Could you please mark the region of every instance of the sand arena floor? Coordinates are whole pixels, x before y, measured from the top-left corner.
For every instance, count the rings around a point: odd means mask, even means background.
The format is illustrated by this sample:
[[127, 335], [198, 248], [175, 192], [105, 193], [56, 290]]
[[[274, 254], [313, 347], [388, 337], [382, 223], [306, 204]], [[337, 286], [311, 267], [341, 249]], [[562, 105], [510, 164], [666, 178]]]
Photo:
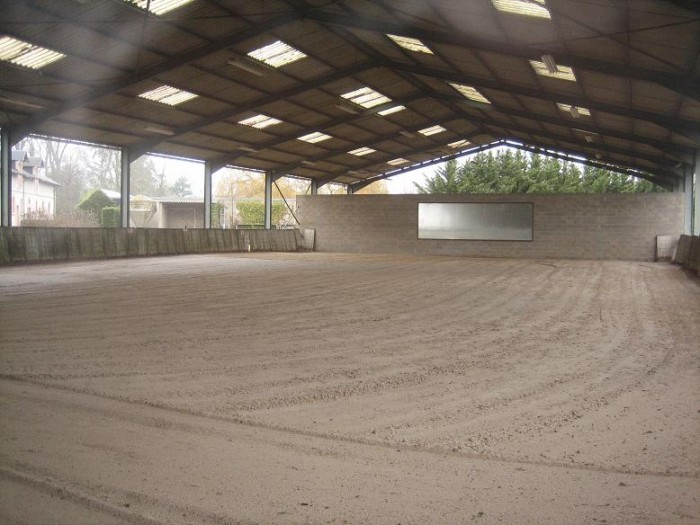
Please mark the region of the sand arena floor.
[[0, 521], [4, 523], [81, 524], [366, 523], [370, 524], [545, 523], [700, 523], [700, 280], [669, 264], [575, 261], [538, 261], [317, 254], [230, 254], [83, 262], [0, 269]]

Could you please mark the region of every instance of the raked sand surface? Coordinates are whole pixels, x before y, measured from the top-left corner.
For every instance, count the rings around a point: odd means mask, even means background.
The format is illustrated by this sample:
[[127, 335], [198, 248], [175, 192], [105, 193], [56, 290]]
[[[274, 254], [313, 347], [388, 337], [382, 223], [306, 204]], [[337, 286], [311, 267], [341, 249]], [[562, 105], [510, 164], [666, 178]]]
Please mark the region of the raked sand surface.
[[365, 523], [370, 524], [553, 523], [700, 524], [700, 280], [671, 264], [610, 261], [524, 260], [329, 254], [258, 254], [253, 253], [110, 260], [0, 268], [0, 523], [85, 524]]

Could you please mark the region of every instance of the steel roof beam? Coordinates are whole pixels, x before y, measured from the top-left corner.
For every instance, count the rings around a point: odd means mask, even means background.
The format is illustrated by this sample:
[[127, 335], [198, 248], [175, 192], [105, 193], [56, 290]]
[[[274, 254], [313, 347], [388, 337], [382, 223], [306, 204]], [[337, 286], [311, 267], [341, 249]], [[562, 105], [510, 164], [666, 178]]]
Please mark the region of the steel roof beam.
[[[345, 149], [337, 149], [333, 150], [327, 150], [327, 154], [317, 155], [313, 157], [305, 157], [304, 161], [322, 162], [323, 161], [331, 162], [329, 159], [347, 152]], [[303, 161], [300, 161], [287, 164], [271, 171], [274, 173], [284, 175], [289, 174], [290, 170], [303, 167]], [[397, 138], [397, 133], [394, 132], [378, 136], [373, 139], [373, 143], [377, 143], [395, 139]], [[419, 129], [425, 128], [425, 125], [417, 125], [407, 128], [403, 128], [402, 131], [407, 131], [411, 133], [417, 133]], [[444, 125], [451, 121], [457, 120], [453, 115], [450, 118], [435, 120], [434, 123]], [[434, 143], [430, 149], [434, 149], [437, 147], [445, 147], [438, 143]], [[424, 138], [430, 139], [429, 136]]]
[[[334, 127], [345, 124], [350, 124], [356, 121], [373, 115], [380, 111], [387, 109], [401, 103], [408, 103], [426, 97], [424, 93], [419, 93], [411, 97], [408, 97], [402, 100], [392, 100], [392, 102], [373, 107], [362, 111], [355, 115], [346, 117], [338, 117], [317, 126], [313, 126], [313, 130], [318, 131], [327, 131]], [[277, 137], [261, 144], [252, 145], [255, 149], [260, 150], [269, 149], [293, 140], [298, 139], [299, 133], [295, 133]], [[241, 157], [246, 155], [239, 153], [222, 156], [212, 160], [214, 166], [223, 167]]]
[[700, 145], [700, 124], [691, 120], [675, 118], [647, 111], [628, 108], [610, 103], [596, 102], [581, 96], [553, 93], [499, 81], [485, 79], [462, 73], [456, 73], [428, 67], [402, 63], [385, 59], [380, 65], [386, 68], [466, 84], [479, 88], [490, 89], [547, 101], [564, 103], [635, 119], [647, 121], [684, 136]]
[[[540, 135], [545, 134], [557, 141], [568, 142], [576, 142], [575, 138], [569, 136], [531, 128], [515, 124], [489, 120], [483, 117], [461, 112], [459, 118], [471, 123], [477, 123], [486, 128], [501, 128], [530, 135]], [[664, 164], [670, 164], [669, 159], [648, 154], [631, 152], [626, 149], [608, 145], [599, 142], [594, 144], [581, 144], [582, 148], [595, 149], [601, 152], [635, 157], [654, 163], [660, 167]], [[318, 155], [310, 159], [317, 162], [329, 159], [344, 152], [336, 150], [324, 155]], [[301, 162], [294, 162], [273, 170], [277, 173], [282, 173], [286, 170], [292, 170], [301, 166]], [[397, 136], [393, 133], [377, 137], [373, 140], [377, 142], [389, 140]], [[605, 133], [592, 128], [591, 132], [599, 135], [604, 139]], [[424, 93], [426, 98], [436, 98], [437, 93]], [[397, 99], [393, 102], [407, 104], [406, 100]], [[442, 124], [456, 118], [449, 118], [436, 123]], [[560, 121], [555, 121], [556, 124], [563, 125], [567, 124]], [[414, 131], [414, 128], [407, 128], [406, 131]], [[531, 115], [527, 118], [537, 118]], [[446, 97], [454, 101], [459, 100]], [[418, 125], [415, 130], [421, 129]]]
[[[700, 81], [687, 75], [664, 71], [653, 70], [567, 53], [560, 53], [544, 47], [532, 46], [514, 46], [500, 42], [481, 39], [463, 34], [456, 35], [448, 32], [426, 30], [386, 21], [374, 20], [356, 16], [348, 16], [316, 10], [305, 13], [304, 17], [325, 24], [370, 31], [385, 34], [389, 33], [416, 38], [425, 42], [433, 42], [458, 46], [480, 51], [492, 52], [526, 59], [541, 60], [542, 55], [551, 54], [557, 62], [571, 67], [585, 69], [615, 76], [621, 76], [654, 83], [693, 99], [700, 100]], [[694, 0], [687, 0], [690, 4]]]
[[65, 112], [106, 96], [116, 93], [130, 86], [207, 56], [211, 54], [287, 24], [300, 18], [296, 12], [279, 16], [261, 26], [253, 26], [225, 38], [200, 47], [171, 58], [160, 63], [139, 71], [137, 75], [126, 76], [95, 89], [88, 93], [57, 104], [35, 114], [31, 118], [15, 127], [13, 131], [13, 140], [18, 141], [30, 134], [33, 130], [44, 122]]
[[353, 75], [377, 67], [372, 63], [365, 63], [343, 70], [337, 70], [330, 74], [299, 85], [280, 92], [275, 92], [242, 106], [238, 106], [227, 111], [218, 113], [201, 119], [191, 124], [173, 129], [173, 135], [152, 138], [148, 140], [129, 147], [131, 154], [136, 158], [146, 153], [159, 144], [170, 140], [174, 137], [217, 123], [262, 106], [299, 95], [318, 88], [322, 85], [328, 84], [344, 78], [349, 75]]

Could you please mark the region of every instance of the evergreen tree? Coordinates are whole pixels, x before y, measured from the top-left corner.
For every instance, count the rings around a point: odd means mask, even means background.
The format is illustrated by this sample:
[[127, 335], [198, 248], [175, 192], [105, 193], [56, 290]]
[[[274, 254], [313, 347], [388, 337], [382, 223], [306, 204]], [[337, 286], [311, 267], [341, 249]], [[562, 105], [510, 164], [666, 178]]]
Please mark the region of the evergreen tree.
[[452, 160], [436, 171], [433, 177], [426, 179], [424, 184], [415, 184], [420, 193], [538, 193], [542, 194], [561, 193], [610, 193], [633, 192], [658, 192], [666, 190], [650, 182], [615, 172], [588, 166], [579, 167], [576, 163], [565, 161], [552, 157], [535, 154], [529, 155], [517, 150], [507, 150], [477, 154], [460, 166], [456, 160]]

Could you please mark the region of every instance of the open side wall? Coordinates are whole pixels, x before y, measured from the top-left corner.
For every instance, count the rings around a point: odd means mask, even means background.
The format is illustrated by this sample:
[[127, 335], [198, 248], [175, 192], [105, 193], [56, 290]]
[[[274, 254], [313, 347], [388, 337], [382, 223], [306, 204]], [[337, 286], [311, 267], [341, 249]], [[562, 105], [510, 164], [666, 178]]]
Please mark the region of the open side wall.
[[[684, 193], [652, 194], [500, 195], [404, 195], [298, 196], [300, 227], [315, 229], [315, 250], [332, 252], [399, 253], [493, 257], [654, 260], [657, 235], [679, 235], [684, 232]], [[534, 204], [533, 241], [418, 240], [418, 202], [530, 202]]]

